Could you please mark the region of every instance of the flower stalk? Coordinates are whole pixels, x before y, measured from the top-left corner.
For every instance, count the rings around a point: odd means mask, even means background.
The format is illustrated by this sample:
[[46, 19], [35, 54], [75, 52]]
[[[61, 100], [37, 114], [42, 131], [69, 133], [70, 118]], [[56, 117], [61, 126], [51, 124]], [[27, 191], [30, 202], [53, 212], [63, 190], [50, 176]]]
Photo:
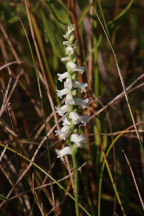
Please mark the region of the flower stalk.
[[66, 65], [67, 71], [61, 74], [58, 74], [58, 79], [60, 82], [64, 82], [64, 88], [61, 90], [56, 90], [57, 95], [60, 99], [65, 95], [65, 104], [60, 107], [56, 107], [56, 112], [61, 116], [63, 116], [62, 129], [56, 132], [56, 136], [57, 134], [61, 140], [67, 140], [67, 146], [60, 150], [56, 149], [57, 157], [64, 161], [64, 155], [72, 155], [74, 172], [75, 192], [75, 205], [76, 215], [79, 216], [78, 199], [78, 179], [77, 166], [76, 155], [78, 148], [84, 148], [86, 142], [86, 138], [81, 132], [79, 128], [79, 124], [86, 125], [89, 116], [84, 116], [80, 115], [81, 109], [86, 109], [88, 105], [89, 99], [81, 99], [81, 93], [86, 91], [88, 84], [86, 83], [82, 83], [78, 81], [78, 73], [79, 71], [82, 75], [86, 69], [82, 66], [78, 66], [76, 63], [77, 59], [76, 50], [75, 29], [75, 25], [69, 25], [66, 34], [62, 36], [64, 36], [65, 40], [63, 44], [65, 48], [66, 57], [61, 59]]

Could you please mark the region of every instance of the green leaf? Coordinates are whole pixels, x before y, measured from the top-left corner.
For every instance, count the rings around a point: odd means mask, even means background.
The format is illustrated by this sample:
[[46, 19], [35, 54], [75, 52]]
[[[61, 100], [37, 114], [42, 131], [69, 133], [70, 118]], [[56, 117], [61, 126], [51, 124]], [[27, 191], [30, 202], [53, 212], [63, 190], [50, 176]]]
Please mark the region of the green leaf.
[[43, 12], [41, 10], [41, 14], [43, 23], [47, 36], [52, 47], [55, 55], [60, 58], [63, 56], [64, 56], [64, 48], [62, 44], [62, 38], [61, 34], [62, 35], [60, 31], [59, 32], [59, 27], [57, 26], [56, 25], [52, 20], [48, 20]]
[[131, 7], [134, 2], [134, 0], [131, 0], [124, 10], [113, 19], [112, 21], [108, 22], [108, 26], [111, 30], [115, 29], [122, 23], [124, 19], [127, 14], [127, 13]]
[[50, 10], [55, 18], [57, 19], [57, 21], [63, 24], [69, 24], [71, 23], [69, 17], [69, 12], [67, 7], [64, 7], [64, 4], [60, 1], [49, 1], [47, 0], [47, 3], [50, 9]]

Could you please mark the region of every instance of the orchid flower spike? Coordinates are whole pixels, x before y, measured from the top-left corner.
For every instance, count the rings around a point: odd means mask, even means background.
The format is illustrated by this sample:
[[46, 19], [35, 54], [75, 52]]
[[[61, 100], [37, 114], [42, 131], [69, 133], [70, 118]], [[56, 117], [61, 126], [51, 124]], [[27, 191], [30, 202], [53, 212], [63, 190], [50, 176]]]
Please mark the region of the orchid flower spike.
[[64, 147], [63, 149], [59, 150], [57, 149], [55, 150], [57, 154], [57, 158], [60, 158], [63, 162], [64, 160], [64, 156], [67, 155], [71, 155], [72, 154], [71, 150], [72, 149], [68, 146]]
[[86, 89], [88, 85], [87, 83], [82, 83], [78, 81], [78, 73], [79, 71], [82, 75], [83, 74], [85, 70], [84, 66], [78, 66], [76, 62], [77, 60], [76, 49], [75, 30], [75, 26], [73, 25], [69, 25], [67, 29], [67, 32], [63, 35], [65, 39], [63, 43], [66, 56], [61, 59], [61, 61], [65, 63], [67, 71], [61, 74], [59, 73], [57, 74], [58, 78], [58, 80], [64, 84], [64, 88], [60, 90], [56, 90], [56, 93], [59, 98], [65, 97], [65, 103], [64, 105], [60, 107], [56, 107], [56, 111], [60, 116], [64, 117], [63, 119], [62, 126], [61, 130], [57, 131], [56, 130], [56, 135], [58, 135], [61, 140], [67, 140], [68, 142], [68, 146], [60, 150], [56, 149], [57, 158], [61, 158], [62, 162], [64, 159], [62, 158], [66, 155], [71, 155], [72, 153], [72, 146], [74, 145], [78, 148], [82, 148], [86, 145], [86, 140], [85, 135], [81, 134], [80, 130], [78, 126], [81, 124], [85, 126], [88, 120], [89, 116], [84, 116], [80, 114], [81, 108], [85, 110], [88, 106], [88, 102], [89, 102], [88, 98], [84, 99], [79, 98], [81, 92], [86, 92]]

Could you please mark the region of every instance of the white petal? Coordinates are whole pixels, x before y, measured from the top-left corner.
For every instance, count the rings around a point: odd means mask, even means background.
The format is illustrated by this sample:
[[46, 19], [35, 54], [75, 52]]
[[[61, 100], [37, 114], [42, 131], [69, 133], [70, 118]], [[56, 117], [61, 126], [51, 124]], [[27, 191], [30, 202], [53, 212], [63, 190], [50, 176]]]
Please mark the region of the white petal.
[[79, 124], [81, 121], [81, 116], [75, 112], [70, 112], [69, 117], [75, 125]]
[[70, 61], [70, 58], [68, 57], [65, 57], [61, 58], [62, 63], [63, 62], [67, 62]]
[[56, 90], [56, 93], [59, 98], [63, 98], [61, 97], [68, 94], [70, 94], [70, 90], [66, 88], [65, 88], [61, 90]]
[[63, 121], [62, 125], [64, 126], [69, 125], [70, 126], [71, 125], [70, 120], [69, 122], [66, 116], [63, 120]]
[[83, 66], [76, 66], [78, 65], [74, 63], [70, 61], [70, 63], [69, 61], [66, 65], [67, 69], [69, 69], [73, 71], [73, 72], [78, 71], [82, 73], [86, 70], [85, 69]]
[[83, 148], [85, 146], [86, 142], [86, 137], [83, 135], [79, 135], [75, 133], [71, 135], [70, 140], [72, 142], [76, 144], [78, 148]]
[[68, 112], [70, 108], [69, 105], [64, 105], [60, 107], [56, 107], [56, 112], [57, 112], [59, 116], [63, 116], [66, 112]]
[[66, 97], [65, 104], [70, 106], [75, 104], [75, 101], [72, 95], [70, 94], [69, 93]]
[[70, 77], [68, 73], [69, 72], [64, 72], [66, 73], [58, 74], [60, 73], [57, 74], [58, 78], [59, 81], [62, 82], [62, 80], [67, 78]]
[[74, 86], [73, 85], [71, 78], [67, 78], [65, 82], [64, 83], [64, 88], [70, 89]]
[[67, 46], [65, 50], [65, 53], [68, 55], [73, 55], [75, 53], [75, 49], [70, 46]]
[[67, 41], [63, 41], [63, 45], [64, 45], [68, 46], [69, 44], [69, 42]]
[[83, 123], [85, 126], [89, 118], [89, 116], [83, 116], [75, 112], [70, 112], [69, 117], [73, 122], [75, 125], [80, 124], [78, 123]]
[[57, 156], [57, 158], [60, 158], [63, 162], [64, 160], [64, 158], [62, 158], [66, 155], [71, 155], [72, 153], [71, 148], [68, 146], [67, 146], [62, 149], [61, 150], [55, 149]]
[[87, 108], [89, 100], [88, 98], [83, 100], [84, 99], [76, 98], [75, 101], [76, 104], [81, 106], [83, 109]]
[[72, 26], [68, 25], [67, 31], [65, 35], [63, 35], [65, 39], [66, 37], [67, 41], [72, 33], [73, 32], [75, 31], [75, 26], [73, 24]]
[[64, 126], [60, 129], [62, 130], [57, 131], [56, 129], [55, 133], [56, 131], [56, 137], [58, 134], [61, 140], [65, 140], [68, 135], [70, 131], [70, 126], [68, 125]]
[[68, 25], [67, 29], [67, 33], [71, 33], [71, 32], [75, 31], [75, 25], [73, 23], [72, 25]]
[[[73, 33], [69, 36], [68, 41], [63, 41], [63, 45], [70, 46], [68, 45], [72, 45], [75, 39], [75, 34]], [[74, 46], [74, 48], [75, 48], [75, 47]]]
[[75, 34], [73, 33], [72, 33], [69, 38], [69, 43], [72, 44], [75, 38]]
[[81, 89], [81, 92], [86, 92], [86, 87], [89, 85], [86, 83], [81, 83], [78, 81], [74, 81], [74, 85], [73, 86], [74, 88], [78, 88]]

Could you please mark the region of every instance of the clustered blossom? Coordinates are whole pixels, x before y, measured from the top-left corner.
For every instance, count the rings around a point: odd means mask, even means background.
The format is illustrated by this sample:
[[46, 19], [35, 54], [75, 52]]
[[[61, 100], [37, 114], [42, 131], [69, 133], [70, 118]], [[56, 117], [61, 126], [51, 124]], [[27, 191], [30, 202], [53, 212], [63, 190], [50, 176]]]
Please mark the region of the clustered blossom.
[[79, 71], [82, 75], [85, 70], [86, 69], [82, 66], [78, 66], [76, 63], [77, 58], [76, 53], [76, 46], [74, 30], [75, 32], [75, 26], [73, 25], [69, 25], [67, 31], [65, 35], [63, 35], [66, 40], [62, 43], [65, 47], [65, 52], [67, 56], [61, 59], [64, 63], [65, 61], [67, 71], [61, 74], [57, 73], [58, 79], [61, 82], [65, 81], [64, 82], [64, 88], [61, 90], [56, 90], [57, 96], [61, 99], [64, 95], [65, 97], [65, 103], [64, 105], [60, 107], [56, 107], [56, 111], [59, 115], [64, 117], [61, 130], [57, 131], [56, 130], [56, 135], [58, 135], [59, 136], [61, 140], [65, 140], [69, 138], [69, 142], [72, 144], [60, 150], [56, 149], [57, 157], [62, 159], [63, 160], [64, 155], [72, 154], [72, 145], [76, 145], [76, 147], [81, 148], [85, 147], [86, 141], [86, 137], [82, 134], [79, 133], [78, 125], [81, 124], [86, 125], [89, 116], [83, 116], [79, 114], [79, 108], [85, 109], [88, 105], [89, 100], [88, 99], [83, 99], [79, 98], [81, 92], [86, 92], [87, 83], [82, 83], [77, 80]]

